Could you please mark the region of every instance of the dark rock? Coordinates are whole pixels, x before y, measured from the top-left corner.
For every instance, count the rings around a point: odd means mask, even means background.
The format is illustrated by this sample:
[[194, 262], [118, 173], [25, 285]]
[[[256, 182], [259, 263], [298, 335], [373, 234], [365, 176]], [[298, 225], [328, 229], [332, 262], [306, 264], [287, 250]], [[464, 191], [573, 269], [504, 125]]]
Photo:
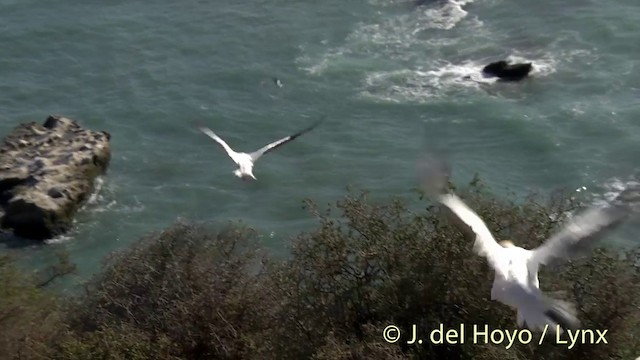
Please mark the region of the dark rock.
[[532, 69], [532, 63], [523, 63], [509, 64], [503, 60], [492, 63], [488, 65], [483, 68], [482, 72], [487, 75], [499, 77], [501, 79], [507, 81], [517, 81], [521, 80], [527, 76]]
[[106, 172], [111, 157], [110, 146], [110, 135], [105, 132], [97, 132], [84, 129], [74, 121], [64, 117], [52, 115], [41, 125], [33, 122], [19, 125], [5, 138], [0, 148], [0, 206], [3, 211], [0, 226], [6, 229], [12, 229], [15, 235], [26, 238], [42, 240], [50, 238], [67, 231], [71, 225], [74, 215], [93, 189], [93, 184], [96, 177]]
[[42, 125], [46, 128], [49, 129], [53, 129], [58, 126], [60, 117], [54, 115], [50, 115], [45, 121], [46, 122]]
[[56, 198], [58, 198], [63, 197], [63, 193], [59, 190], [56, 188], [52, 188], [48, 190], [47, 194], [51, 197], [55, 199]]

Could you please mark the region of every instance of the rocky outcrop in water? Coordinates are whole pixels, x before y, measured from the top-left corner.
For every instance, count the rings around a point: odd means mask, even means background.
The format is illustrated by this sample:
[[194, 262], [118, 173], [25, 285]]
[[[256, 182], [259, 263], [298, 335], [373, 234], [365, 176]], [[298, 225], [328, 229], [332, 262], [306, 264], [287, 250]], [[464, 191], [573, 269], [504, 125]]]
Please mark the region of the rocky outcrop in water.
[[533, 67], [532, 63], [522, 63], [510, 64], [506, 61], [502, 60], [502, 61], [493, 62], [484, 67], [482, 71], [485, 75], [498, 77], [502, 80], [507, 81], [518, 81], [523, 79], [528, 76], [531, 71]]
[[98, 132], [85, 129], [72, 120], [61, 116], [49, 116], [42, 125], [33, 122], [19, 125], [5, 138], [0, 148], [0, 226], [5, 229], [12, 229], [15, 235], [26, 238], [42, 240], [50, 238], [67, 231], [71, 226], [75, 213], [92, 192], [95, 178], [105, 172], [110, 161], [110, 134], [103, 131]]

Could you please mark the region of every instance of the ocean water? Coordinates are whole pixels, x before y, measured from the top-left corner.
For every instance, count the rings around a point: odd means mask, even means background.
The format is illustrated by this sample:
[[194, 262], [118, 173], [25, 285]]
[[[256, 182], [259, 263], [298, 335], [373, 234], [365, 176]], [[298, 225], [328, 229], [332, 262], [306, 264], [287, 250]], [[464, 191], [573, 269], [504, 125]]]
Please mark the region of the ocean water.
[[[309, 197], [323, 206], [343, 196], [348, 186], [368, 190], [378, 199], [399, 195], [417, 201], [410, 191], [416, 184], [414, 168], [417, 152], [427, 145], [445, 150], [451, 158], [455, 182], [467, 183], [477, 171], [496, 192], [507, 188], [518, 193], [582, 188], [592, 201], [616, 195], [638, 173], [640, 148], [640, 4], [635, 0], [520, 1], [490, 0], [435, 2], [416, 8], [408, 1], [391, 0], [263, 1], [110, 1], [92, 4], [76, 1], [0, 0], [0, 135], [5, 135], [20, 122], [44, 120], [48, 114], [63, 114], [92, 129], [112, 133], [112, 163], [92, 199], [78, 215], [73, 231], [45, 246], [15, 247], [0, 243], [0, 251], [19, 254], [29, 266], [40, 267], [50, 262], [55, 249], [66, 248], [79, 268], [78, 283], [97, 270], [107, 253], [125, 248], [145, 233], [160, 230], [180, 218], [223, 221], [241, 219], [258, 230], [275, 254], [284, 254], [292, 236], [316, 224], [302, 208], [302, 200]], [[259, 181], [246, 184], [233, 176], [234, 164], [215, 143], [192, 127], [195, 122], [209, 126], [238, 150], [251, 151], [302, 128], [325, 115], [327, 120], [322, 126], [259, 161], [254, 172]], [[534, 62], [532, 77], [520, 83], [496, 83], [479, 75], [482, 65], [504, 58]], [[628, 224], [609, 241], [620, 246], [635, 245], [640, 224]], [[278, 77], [285, 86], [277, 88], [271, 78]]]

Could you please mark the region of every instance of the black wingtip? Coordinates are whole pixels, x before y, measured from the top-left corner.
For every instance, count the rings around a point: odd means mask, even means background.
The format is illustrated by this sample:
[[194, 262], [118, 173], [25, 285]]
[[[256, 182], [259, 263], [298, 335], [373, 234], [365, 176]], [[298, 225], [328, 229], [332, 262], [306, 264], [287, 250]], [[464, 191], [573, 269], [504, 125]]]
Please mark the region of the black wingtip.
[[192, 121], [191, 124], [192, 127], [198, 129], [204, 128], [206, 127], [203, 123], [194, 121]]
[[328, 116], [324, 115], [323, 116], [312, 124], [309, 128], [310, 129], [312, 129], [318, 126], [322, 123], [326, 121], [327, 117]]
[[327, 116], [323, 116], [318, 120], [316, 121], [306, 128], [291, 136], [292, 139], [297, 137], [314, 129], [317, 127], [326, 120]]
[[582, 325], [577, 319], [573, 319], [558, 311], [554, 309], [550, 309], [546, 311], [545, 310], [544, 315], [548, 318], [560, 326], [560, 328], [566, 331], [569, 330], [577, 330]]

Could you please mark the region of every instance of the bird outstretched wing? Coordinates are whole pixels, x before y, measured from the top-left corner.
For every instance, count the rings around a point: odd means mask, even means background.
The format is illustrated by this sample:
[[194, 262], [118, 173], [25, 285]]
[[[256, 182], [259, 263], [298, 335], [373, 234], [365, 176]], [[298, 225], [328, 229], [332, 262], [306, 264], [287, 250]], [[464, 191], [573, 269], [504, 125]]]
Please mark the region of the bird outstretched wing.
[[593, 246], [606, 235], [626, 221], [632, 213], [636, 212], [636, 206], [640, 197], [636, 188], [629, 188], [621, 193], [608, 204], [601, 206], [593, 206], [571, 218], [563, 227], [540, 246], [535, 249], [531, 261], [547, 265], [558, 265], [569, 259], [583, 255], [592, 250]]
[[500, 252], [505, 249], [498, 244], [483, 220], [458, 197], [452, 193], [438, 196], [438, 201], [448, 207], [457, 218], [460, 221], [470, 228], [475, 233], [474, 250], [480, 255], [486, 257], [490, 265], [496, 270], [499, 264], [498, 259]]
[[214, 140], [219, 144], [221, 145], [228, 155], [234, 162], [238, 163], [238, 153], [233, 150], [225, 141], [218, 136], [210, 129], [206, 127], [202, 126], [198, 126], [198, 129], [206, 135], [213, 139]]
[[262, 156], [267, 153], [274, 150], [279, 147], [312, 130], [316, 127], [322, 122], [324, 121], [324, 116], [321, 120], [317, 121], [308, 127], [292, 135], [290, 135], [273, 142], [250, 154], [251, 157], [254, 162]]
[[496, 242], [493, 236], [483, 220], [456, 195], [449, 191], [449, 180], [452, 170], [448, 162], [442, 154], [438, 154], [434, 149], [428, 149], [419, 156], [417, 164], [417, 170], [418, 180], [422, 188], [425, 192], [427, 196], [435, 198], [439, 202], [448, 208], [453, 216], [453, 220], [466, 237], [470, 237], [474, 239], [474, 250], [480, 255], [486, 257], [489, 263], [496, 271], [501, 271], [497, 258], [499, 254], [504, 248]]

